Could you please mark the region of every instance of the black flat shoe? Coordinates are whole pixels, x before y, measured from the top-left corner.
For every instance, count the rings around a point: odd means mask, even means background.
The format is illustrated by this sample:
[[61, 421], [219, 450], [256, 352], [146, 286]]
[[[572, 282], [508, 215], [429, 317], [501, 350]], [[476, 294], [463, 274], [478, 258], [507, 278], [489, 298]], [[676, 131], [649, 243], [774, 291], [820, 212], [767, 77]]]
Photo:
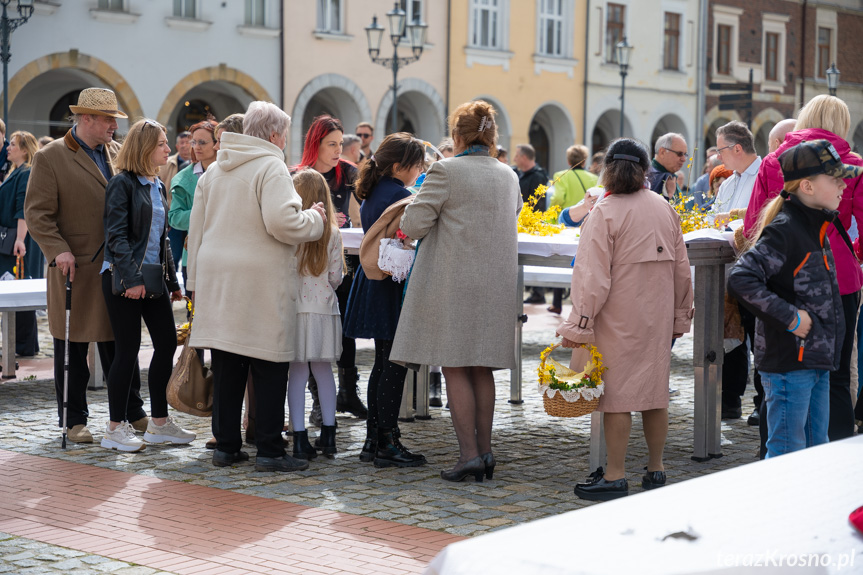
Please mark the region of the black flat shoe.
[[757, 408], [747, 417], [747, 425], [757, 427], [760, 425], [760, 413]]
[[492, 452], [488, 452], [480, 456], [485, 466], [485, 477], [490, 480], [493, 479], [493, 474], [496, 463], [495, 459]]
[[255, 470], [265, 472], [289, 472], [307, 470], [310, 464], [304, 460], [294, 458], [286, 454], [280, 457], [272, 458], [256, 456]]
[[657, 471], [651, 472], [647, 471], [642, 479], [642, 488], [645, 490], [655, 489], [666, 485], [666, 473], [663, 471]]
[[213, 453], [212, 460], [213, 465], [220, 467], [225, 467], [233, 464], [249, 460], [249, 454], [244, 451], [240, 451], [233, 453], [226, 452], [215, 449]]
[[604, 477], [594, 482], [582, 483], [576, 485], [574, 489], [575, 495], [582, 499], [594, 501], [608, 501], [629, 495], [627, 479], [623, 478], [613, 481], [606, 481]]
[[483, 476], [486, 470], [485, 464], [481, 456], [478, 456], [462, 464], [457, 464], [453, 469], [441, 471], [441, 478], [447, 481], [460, 482], [470, 475], [474, 476], [476, 482], [479, 483], [483, 481]]

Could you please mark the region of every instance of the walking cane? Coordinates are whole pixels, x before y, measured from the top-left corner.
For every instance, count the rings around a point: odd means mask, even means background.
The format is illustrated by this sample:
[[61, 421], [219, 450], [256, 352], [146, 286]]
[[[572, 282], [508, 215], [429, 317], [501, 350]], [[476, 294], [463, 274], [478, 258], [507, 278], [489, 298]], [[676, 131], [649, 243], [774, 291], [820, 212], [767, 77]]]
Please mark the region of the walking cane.
[[67, 429], [68, 390], [69, 366], [69, 330], [71, 306], [72, 299], [70, 274], [67, 274], [65, 285], [66, 294], [65, 307], [65, 334], [63, 384], [63, 421], [62, 444], [62, 449], [66, 449]]

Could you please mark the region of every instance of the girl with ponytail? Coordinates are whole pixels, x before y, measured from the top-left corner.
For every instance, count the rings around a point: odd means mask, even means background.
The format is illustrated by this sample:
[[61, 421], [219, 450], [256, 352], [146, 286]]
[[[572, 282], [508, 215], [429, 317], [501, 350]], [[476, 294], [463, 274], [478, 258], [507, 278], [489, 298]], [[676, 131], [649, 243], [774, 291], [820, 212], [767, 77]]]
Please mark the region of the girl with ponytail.
[[[830, 413], [830, 373], [839, 367], [845, 330], [855, 326], [846, 326], [833, 253], [827, 233], [834, 226], [846, 179], [858, 177], [863, 168], [844, 164], [833, 145], [828, 140], [817, 140], [793, 146], [778, 157], [785, 183], [783, 191], [764, 208], [750, 247], [732, 268], [728, 281], [728, 292], [756, 314], [755, 361], [762, 378], [767, 406], [767, 454], [769, 458], [827, 442]], [[839, 237], [850, 245], [843, 228]]]
[[[401, 310], [403, 285], [388, 278], [381, 280], [370, 280], [359, 266], [352, 286], [344, 323], [345, 334], [352, 338], [375, 339], [375, 361], [368, 383], [368, 403], [367, 436], [359, 458], [364, 462], [374, 461], [376, 467], [411, 467], [425, 464], [425, 458], [418, 454], [413, 454], [401, 444], [395, 431], [407, 367], [392, 363], [389, 359]], [[414, 184], [423, 169], [425, 157], [423, 142], [406, 133], [395, 133], [386, 137], [372, 157], [362, 164], [356, 183], [356, 195], [362, 202], [360, 211], [363, 228], [366, 233], [389, 206], [412, 195], [407, 188]]]

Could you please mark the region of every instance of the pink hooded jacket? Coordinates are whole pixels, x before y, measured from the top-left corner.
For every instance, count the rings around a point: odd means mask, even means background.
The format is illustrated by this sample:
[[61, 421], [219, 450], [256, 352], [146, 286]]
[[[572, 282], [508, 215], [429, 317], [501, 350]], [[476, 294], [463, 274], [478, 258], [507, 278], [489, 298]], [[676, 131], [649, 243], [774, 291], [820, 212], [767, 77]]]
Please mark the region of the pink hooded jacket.
[[[825, 139], [832, 143], [845, 164], [863, 166], [861, 158], [851, 153], [849, 143], [832, 132], [820, 129], [805, 129], [788, 133], [779, 148], [764, 159], [758, 173], [744, 220], [744, 233], [748, 238], [755, 229], [762, 208], [782, 190], [784, 181], [778, 158], [784, 151], [805, 141]], [[861, 271], [860, 262], [834, 226], [830, 226], [828, 235], [835, 261], [840, 294], [844, 295], [856, 292], [863, 286], [863, 271]], [[839, 221], [846, 231], [851, 227], [852, 215], [863, 222], [863, 176], [854, 179], [845, 180], [847, 185], [839, 207]]]

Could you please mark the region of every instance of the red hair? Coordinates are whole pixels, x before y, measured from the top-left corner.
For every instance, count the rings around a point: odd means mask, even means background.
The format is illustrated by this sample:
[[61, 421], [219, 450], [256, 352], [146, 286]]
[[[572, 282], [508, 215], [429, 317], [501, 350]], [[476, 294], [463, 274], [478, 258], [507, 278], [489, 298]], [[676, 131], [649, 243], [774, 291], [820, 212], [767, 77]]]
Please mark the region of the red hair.
[[[209, 118], [192, 125], [189, 129], [189, 133], [193, 135], [196, 130], [205, 130], [211, 133], [210, 134], [215, 142], [215, 137], [214, 133], [218, 123], [213, 119]], [[190, 149], [191, 162], [196, 163], [198, 162], [194, 149], [194, 145]]]
[[[292, 169], [298, 171], [305, 168], [313, 168], [318, 161], [320, 145], [323, 139], [329, 134], [334, 131], [340, 131], [344, 133], [343, 126], [339, 120], [327, 114], [315, 118], [308, 130], [305, 139], [303, 153], [300, 163]], [[334, 183], [336, 187], [341, 185], [343, 174], [342, 162], [340, 161], [335, 168], [335, 179]]]

